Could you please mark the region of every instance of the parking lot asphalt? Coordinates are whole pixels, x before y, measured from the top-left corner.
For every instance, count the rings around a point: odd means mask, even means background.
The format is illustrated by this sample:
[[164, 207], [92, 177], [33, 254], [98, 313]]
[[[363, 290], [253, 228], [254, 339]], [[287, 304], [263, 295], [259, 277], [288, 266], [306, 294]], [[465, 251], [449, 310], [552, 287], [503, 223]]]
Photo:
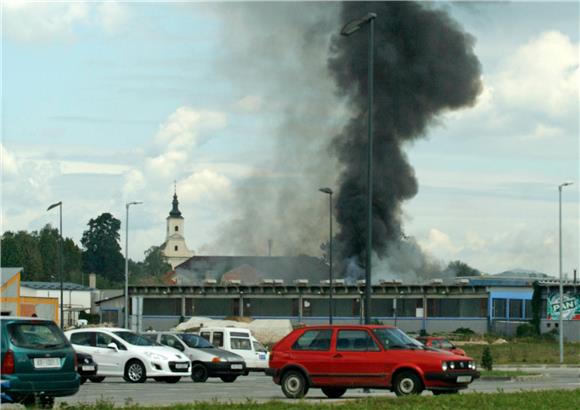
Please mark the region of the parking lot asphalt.
[[[205, 383], [193, 383], [190, 378], [184, 378], [177, 384], [160, 383], [150, 380], [142, 384], [130, 384], [119, 378], [108, 378], [101, 383], [86, 382], [75, 396], [58, 399], [57, 402], [76, 403], [94, 403], [99, 400], [105, 400], [120, 405], [131, 403], [143, 405], [170, 405], [176, 403], [186, 403], [198, 401], [243, 402], [250, 400], [261, 402], [273, 400], [291, 401], [284, 396], [279, 386], [274, 384], [270, 377], [260, 374], [252, 374], [245, 377], [241, 377], [233, 383], [224, 383], [219, 379], [211, 378]], [[484, 392], [559, 389], [571, 389], [580, 388], [580, 368], [553, 369], [533, 369], [542, 376], [510, 381], [495, 381], [477, 380], [461, 393]], [[351, 389], [343, 396], [344, 400], [368, 397], [393, 396], [388, 390], [372, 390], [368, 394], [359, 389]], [[319, 389], [311, 389], [304, 400], [314, 402], [328, 400]], [[431, 392], [425, 392], [426, 396]]]

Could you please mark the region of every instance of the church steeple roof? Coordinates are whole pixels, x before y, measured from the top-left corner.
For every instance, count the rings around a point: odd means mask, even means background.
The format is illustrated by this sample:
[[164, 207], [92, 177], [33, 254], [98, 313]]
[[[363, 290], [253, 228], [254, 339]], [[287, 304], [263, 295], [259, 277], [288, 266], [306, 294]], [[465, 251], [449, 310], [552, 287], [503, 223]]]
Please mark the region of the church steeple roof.
[[176, 187], [174, 184], [174, 192], [172, 204], [172, 209], [169, 214], [170, 217], [178, 217], [178, 218], [182, 217], [181, 211], [180, 211], [178, 207], [179, 203], [176, 192]]

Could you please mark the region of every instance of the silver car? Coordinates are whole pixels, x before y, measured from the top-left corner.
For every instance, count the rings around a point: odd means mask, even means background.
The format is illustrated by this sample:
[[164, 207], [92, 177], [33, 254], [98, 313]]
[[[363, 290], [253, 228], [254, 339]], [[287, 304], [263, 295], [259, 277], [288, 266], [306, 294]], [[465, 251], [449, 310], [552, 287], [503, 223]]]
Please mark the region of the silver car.
[[215, 347], [202, 337], [196, 334], [181, 332], [153, 332], [143, 334], [151, 340], [166, 346], [171, 347], [180, 351], [190, 359], [192, 363], [191, 377], [194, 382], [203, 383], [210, 377], [218, 377], [224, 382], [229, 383], [233, 382], [241, 375], [247, 375], [246, 364], [242, 357], [234, 353], [221, 349]]

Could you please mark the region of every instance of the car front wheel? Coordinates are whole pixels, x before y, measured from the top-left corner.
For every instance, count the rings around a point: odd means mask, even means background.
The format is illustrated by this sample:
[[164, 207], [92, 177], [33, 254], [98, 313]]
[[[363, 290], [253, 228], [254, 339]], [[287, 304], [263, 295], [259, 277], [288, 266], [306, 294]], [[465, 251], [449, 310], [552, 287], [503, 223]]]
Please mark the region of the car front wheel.
[[285, 373], [282, 379], [281, 385], [283, 393], [289, 398], [293, 399], [300, 398], [304, 397], [308, 391], [308, 387], [306, 379], [302, 373], [298, 371], [292, 370]]
[[193, 382], [197, 383], [201, 383], [205, 382], [208, 378], [208, 371], [206, 367], [202, 364], [197, 363], [192, 366], [191, 375]]
[[233, 383], [237, 378], [237, 376], [235, 375], [227, 375], [225, 376], [221, 376], [220, 378], [223, 382], [228, 383]]
[[146, 380], [146, 370], [144, 366], [141, 362], [137, 360], [133, 360], [127, 364], [125, 372], [125, 380], [131, 383], [144, 383]]
[[409, 371], [403, 371], [397, 375], [393, 387], [394, 392], [398, 396], [417, 395], [422, 392], [423, 388], [421, 380], [417, 374], [413, 372]]

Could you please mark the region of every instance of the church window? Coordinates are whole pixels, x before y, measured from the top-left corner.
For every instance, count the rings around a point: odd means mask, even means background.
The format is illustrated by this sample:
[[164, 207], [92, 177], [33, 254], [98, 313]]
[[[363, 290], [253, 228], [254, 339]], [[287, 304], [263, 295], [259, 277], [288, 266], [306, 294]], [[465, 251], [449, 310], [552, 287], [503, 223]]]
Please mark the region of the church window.
[[174, 227], [175, 232], [177, 232], [179, 229], [179, 227], [177, 226]]
[[176, 251], [178, 251], [178, 247], [176, 244], [174, 247], [175, 252]]

